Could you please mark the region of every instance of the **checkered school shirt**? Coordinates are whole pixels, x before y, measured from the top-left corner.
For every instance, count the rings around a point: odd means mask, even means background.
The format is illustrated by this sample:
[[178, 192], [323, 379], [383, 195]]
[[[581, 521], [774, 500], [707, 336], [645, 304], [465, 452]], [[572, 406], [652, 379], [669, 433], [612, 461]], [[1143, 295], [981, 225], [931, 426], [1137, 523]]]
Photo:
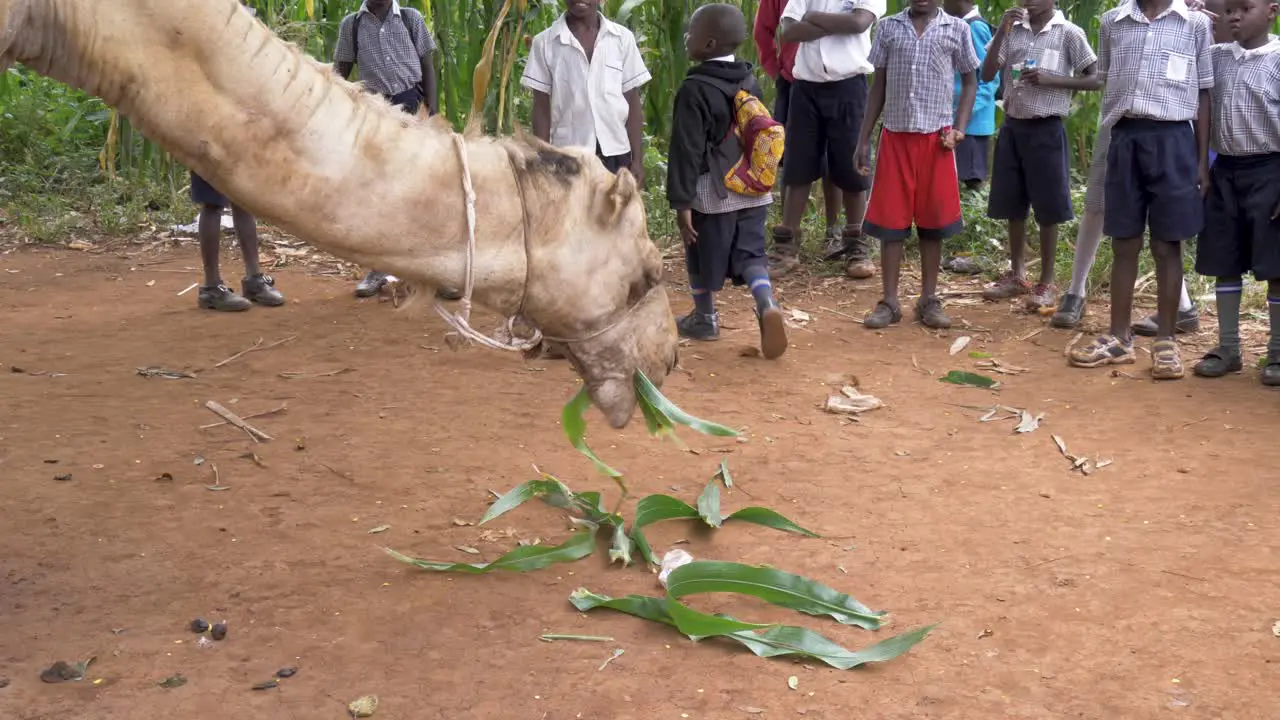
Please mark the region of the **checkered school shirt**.
[[[1053, 16], [1038, 34], [1033, 31], [1028, 20], [1016, 22], [1004, 41], [996, 60], [1001, 68], [1023, 63], [1029, 58], [1035, 60], [1037, 68], [1043, 73], [1064, 76], [1072, 76], [1095, 63], [1097, 58], [1081, 28], [1065, 19], [1062, 11], [1055, 11]], [[1006, 91], [1004, 110], [1009, 117], [1027, 119], [1058, 116], [1063, 118], [1070, 113], [1073, 90], [1061, 88], [1048, 88], [1015, 81]]]
[[[353, 62], [357, 64], [361, 81], [368, 90], [387, 96], [400, 94], [422, 80], [421, 58], [435, 49], [435, 42], [420, 13], [415, 10], [401, 8], [397, 0], [393, 1], [384, 23], [362, 3], [358, 12], [347, 16], [340, 22], [339, 36], [334, 56], [334, 63]], [[352, 30], [356, 16], [361, 14], [358, 43], [359, 56], [357, 59]], [[409, 22], [415, 25], [411, 34], [408, 26]]]
[[886, 17], [878, 25], [869, 59], [876, 70], [887, 69], [886, 99], [882, 119], [883, 128], [895, 132], [930, 133], [955, 124], [953, 102], [955, 74], [972, 72], [978, 68], [979, 63], [968, 26], [964, 20], [951, 16], [939, 9], [922, 35], [917, 36], [908, 10]]
[[1110, 127], [1123, 117], [1144, 118], [1167, 121], [1190, 121], [1196, 118], [1198, 107], [1198, 92], [1213, 87], [1214, 75], [1209, 50], [1212, 44], [1211, 20], [1202, 13], [1190, 12], [1183, 0], [1174, 0], [1169, 8], [1153, 21], [1148, 21], [1134, 0], [1129, 0], [1102, 16], [1099, 36], [1098, 71], [1107, 80], [1103, 102], [1103, 123]]
[[1215, 81], [1212, 93], [1212, 144], [1215, 151], [1224, 155], [1241, 156], [1280, 153], [1280, 41], [1273, 35], [1267, 45], [1251, 50], [1244, 50], [1237, 42], [1213, 45], [1211, 50]]

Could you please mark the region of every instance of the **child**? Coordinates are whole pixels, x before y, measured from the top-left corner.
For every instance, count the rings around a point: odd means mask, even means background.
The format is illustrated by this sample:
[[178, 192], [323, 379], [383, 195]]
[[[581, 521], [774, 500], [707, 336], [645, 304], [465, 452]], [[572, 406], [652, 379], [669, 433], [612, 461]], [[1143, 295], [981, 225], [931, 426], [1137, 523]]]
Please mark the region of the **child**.
[[789, 0], [783, 13], [781, 40], [799, 43], [794, 68], [795, 82], [791, 85], [784, 159], [786, 164], [782, 223], [773, 230], [775, 251], [781, 256], [778, 267], [783, 270], [796, 264], [794, 249], [799, 243], [799, 229], [813, 181], [822, 178], [824, 166], [834, 186], [839, 189], [847, 216], [840, 242], [827, 249], [827, 258], [846, 256], [846, 275], [857, 280], [873, 277], [875, 269], [869, 245], [861, 235], [866, 206], [867, 180], [855, 170], [853, 159], [858, 134], [867, 103], [868, 77], [873, 68], [867, 58], [871, 47], [871, 28], [886, 9], [885, 0]]
[[[1027, 294], [1026, 309], [1031, 312], [1056, 304], [1055, 263], [1059, 224], [1074, 219], [1069, 170], [1069, 149], [1063, 120], [1070, 112], [1074, 91], [1097, 89], [1098, 85], [1093, 75], [1097, 59], [1082, 28], [1066, 20], [1052, 0], [1024, 0], [1022, 6], [1007, 10], [982, 66], [982, 79], [991, 80], [1006, 68], [1014, 79], [1005, 92], [1004, 107], [1006, 118], [997, 140], [994, 171], [987, 214], [994, 219], [1007, 221], [1012, 270], [983, 292], [985, 300], [999, 300]], [[1032, 207], [1039, 227], [1041, 264], [1038, 283], [1032, 288], [1026, 278], [1026, 218]]]
[[[1204, 224], [1203, 196], [1208, 190], [1209, 89], [1214, 81], [1209, 52], [1212, 39], [1211, 23], [1206, 15], [1191, 12], [1182, 0], [1134, 0], [1104, 14], [1100, 26], [1099, 69], [1106, 79], [1102, 123], [1112, 128], [1107, 160], [1103, 232], [1113, 238], [1114, 258], [1111, 277], [1112, 309], [1110, 331], [1069, 353], [1069, 363], [1080, 368], [1135, 362], [1130, 317], [1144, 230], [1149, 230], [1156, 265], [1158, 336], [1151, 349], [1153, 379], [1179, 379], [1185, 374], [1174, 334], [1182, 276], [1181, 240], [1198, 235]], [[1160, 48], [1158, 52], [1143, 51], [1148, 46]]]
[[686, 52], [697, 64], [689, 70], [674, 99], [672, 133], [669, 146], [667, 195], [685, 244], [690, 287], [695, 303], [694, 311], [676, 321], [680, 336], [707, 341], [719, 339], [719, 321], [712, 293], [722, 289], [725, 279], [748, 285], [755, 300], [763, 357], [771, 359], [781, 356], [788, 345], [781, 310], [774, 299], [765, 258], [765, 224], [772, 196], [769, 192], [757, 197], [736, 193], [725, 186], [724, 176], [736, 157], [725, 157], [725, 138], [729, 134], [734, 114], [733, 92], [744, 88], [758, 97], [759, 92], [750, 63], [735, 60], [733, 53], [747, 37], [746, 19], [736, 6], [723, 3], [703, 4], [692, 15], [685, 38]]
[[1210, 53], [1214, 74], [1212, 97], [1212, 147], [1218, 154], [1212, 168], [1204, 228], [1197, 242], [1195, 270], [1201, 274], [1215, 277], [1220, 342], [1192, 368], [1196, 374], [1205, 377], [1219, 377], [1244, 368], [1239, 333], [1239, 320], [1243, 274], [1249, 270], [1257, 280], [1267, 280], [1270, 336], [1260, 382], [1269, 386], [1280, 386], [1280, 181], [1280, 95], [1280, 40], [1267, 35], [1277, 16], [1277, 3], [1264, 0], [1226, 0], [1225, 13], [1236, 42], [1214, 45]]
[[[868, 329], [882, 328], [902, 320], [898, 297], [898, 283], [904, 243], [914, 224], [920, 245], [923, 281], [921, 295], [915, 306], [915, 318], [929, 328], [948, 328], [951, 323], [936, 292], [942, 241], [963, 229], [954, 149], [965, 135], [960, 129], [968, 126], [976, 92], [978, 60], [966, 23], [939, 10], [938, 0], [911, 0], [908, 9], [881, 21], [869, 59], [875, 68], [868, 109], [863, 121], [856, 158], [860, 174], [870, 174], [871, 134], [883, 111], [884, 119], [865, 231], [882, 242], [882, 273], [884, 296], [863, 322]], [[953, 103], [954, 74], [962, 75], [962, 90], [958, 103]]]
[[[274, 288], [274, 280], [261, 272], [259, 265], [259, 240], [254, 216], [235, 205], [201, 177], [190, 172], [190, 198], [200, 206], [198, 229], [205, 282], [198, 290], [198, 307], [220, 311], [241, 311], [249, 309], [253, 303], [269, 306], [284, 305], [285, 297]], [[220, 274], [219, 261], [222, 214], [227, 205], [231, 207], [234, 225], [245, 263], [246, 274], [241, 283], [241, 295], [224, 285]]]
[[554, 145], [594, 148], [605, 167], [613, 173], [627, 167], [642, 186], [644, 180], [643, 113], [640, 88], [652, 78], [642, 59], [633, 33], [625, 27], [606, 19], [600, 12], [601, 0], [574, 0], [550, 27], [533, 37], [521, 84], [533, 92], [532, 128], [537, 137]]
[[[1085, 201], [1085, 212], [1078, 229], [1073, 264], [1071, 285], [1050, 321], [1050, 326], [1073, 330], [1084, 317], [1086, 286], [1102, 237], [1106, 157], [1110, 142], [1110, 128], [1101, 124], [1101, 114], [1089, 171]], [[1198, 310], [1189, 295], [1184, 279], [1181, 289], [1176, 326], [1176, 333], [1196, 333], [1200, 327]], [[1190, 9], [1202, 8], [1217, 17], [1214, 23], [1214, 43], [1231, 42], [1230, 28], [1226, 22], [1223, 0], [1212, 0], [1202, 3], [1196, 0], [1187, 3]], [[1133, 323], [1131, 329], [1136, 335], [1155, 336], [1158, 330], [1156, 316], [1152, 315]]]
[[[761, 0], [754, 21], [753, 34], [761, 69], [774, 80], [776, 92], [773, 118], [785, 127], [789, 119], [790, 90], [794, 80], [793, 70], [799, 44], [780, 42], [777, 37], [787, 0]], [[825, 244], [829, 254], [843, 254], [843, 228], [840, 224], [841, 197], [831, 181], [830, 174], [824, 166], [822, 186], [826, 225]], [[770, 262], [771, 276], [775, 279], [799, 266], [793, 241], [777, 250], [777, 263]], [[783, 186], [784, 204], [786, 190]]]
[[[1001, 80], [998, 75], [990, 80], [979, 79], [970, 122], [962, 139], [955, 149], [958, 178], [969, 190], [979, 189], [988, 177], [989, 139], [995, 132], [995, 96]], [[943, 11], [968, 23], [977, 56], [980, 62], [985, 60], [988, 46], [993, 37], [992, 28], [981, 15], [973, 0], [943, 0]], [[958, 73], [955, 78], [954, 101], [958, 107], [962, 86], [962, 78]]]

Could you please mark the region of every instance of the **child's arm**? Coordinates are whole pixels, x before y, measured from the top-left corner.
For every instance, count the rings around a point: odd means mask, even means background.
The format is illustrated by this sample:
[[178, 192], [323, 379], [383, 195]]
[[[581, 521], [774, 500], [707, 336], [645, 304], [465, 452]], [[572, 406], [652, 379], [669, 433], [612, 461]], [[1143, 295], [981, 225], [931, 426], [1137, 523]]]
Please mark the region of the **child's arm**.
[[355, 63], [355, 49], [352, 28], [353, 23], [350, 18], [355, 16], [349, 16], [340, 21], [339, 36], [334, 53], [334, 69], [337, 74], [344, 79], [349, 79]]
[[533, 90], [534, 102], [531, 117], [532, 129], [534, 136], [545, 142], [550, 142], [551, 106], [550, 95], [544, 92]]
[[422, 79], [422, 89], [425, 103], [431, 115], [438, 114], [438, 100], [437, 79], [434, 67], [433, 56], [436, 46], [434, 39], [426, 25], [423, 16], [418, 13], [418, 31], [414, 36], [418, 38], [421, 46], [416, 49], [420, 56]]
[[546, 142], [550, 142], [551, 108], [550, 95], [553, 89], [553, 81], [550, 69], [545, 59], [545, 45], [547, 38], [544, 31], [533, 38], [521, 80], [521, 84], [533, 93], [533, 106], [531, 116], [531, 123], [534, 136]]
[[1015, 22], [1022, 17], [1022, 6], [1014, 6], [1005, 13], [982, 62], [981, 69], [981, 78], [983, 82], [992, 82], [1006, 62], [1005, 41]]
[[667, 196], [670, 206], [677, 211], [686, 211], [691, 209], [696, 196], [696, 185], [710, 132], [711, 118], [709, 110], [685, 85], [678, 90], [673, 105], [672, 131], [668, 151]]
[[818, 27], [826, 35], [853, 35], [865, 32], [876, 22], [876, 16], [869, 10], [862, 8], [856, 8], [850, 13], [809, 12], [804, 15], [802, 22]]
[[1212, 103], [1210, 91], [1215, 81], [1212, 53], [1212, 21], [1205, 20], [1197, 39], [1197, 69], [1199, 93], [1197, 119], [1195, 128], [1199, 157], [1199, 184], [1202, 197], [1208, 195], [1210, 179], [1208, 155], [1210, 142], [1211, 114]]
[[829, 35], [826, 31], [819, 27], [804, 20], [807, 10], [807, 0], [788, 0], [781, 19], [781, 32], [780, 39], [785, 43], [797, 43], [813, 41]]
[[955, 71], [961, 75], [961, 90], [957, 105], [954, 125], [942, 140], [945, 147], [952, 148], [964, 137], [964, 131], [969, 125], [977, 90], [977, 73], [979, 62], [971, 41], [957, 43], [952, 60]]
[[855, 168], [860, 175], [869, 175], [871, 171], [870, 162], [871, 137], [875, 127], [882, 114], [885, 103], [887, 76], [888, 72], [887, 63], [882, 67], [876, 67], [873, 76], [872, 85], [869, 92], [866, 108], [855, 154]]
[[782, 0], [762, 0], [755, 16], [753, 28], [753, 36], [762, 68], [768, 76], [776, 80], [781, 72], [781, 54], [777, 39], [777, 34], [780, 17], [778, 3]]
[[636, 179], [638, 185], [643, 187], [645, 176], [644, 166], [643, 129], [643, 109], [639, 88], [634, 88], [624, 93], [628, 106], [628, 112], [626, 126], [631, 152], [632, 161], [629, 170]]
[[1026, 82], [1043, 86], [1068, 89], [1075, 91], [1093, 91], [1101, 88], [1101, 83], [1096, 74], [1097, 56], [1089, 46], [1083, 31], [1073, 26], [1066, 32], [1064, 46], [1064, 57], [1075, 74], [1074, 76], [1059, 75], [1051, 73], [1041, 73], [1037, 67], [1028, 72]]

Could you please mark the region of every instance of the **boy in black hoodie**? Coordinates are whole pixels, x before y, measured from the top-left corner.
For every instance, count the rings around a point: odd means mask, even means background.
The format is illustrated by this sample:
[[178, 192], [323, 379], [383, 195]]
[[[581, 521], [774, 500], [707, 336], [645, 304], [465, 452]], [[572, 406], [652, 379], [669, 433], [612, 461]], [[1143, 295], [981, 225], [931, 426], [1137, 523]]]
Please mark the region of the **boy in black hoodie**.
[[772, 193], [755, 196], [737, 193], [725, 186], [724, 176], [742, 154], [729, 135], [734, 113], [733, 95], [742, 88], [759, 98], [760, 90], [753, 76], [751, 63], [736, 60], [733, 53], [748, 36], [747, 21], [739, 8], [722, 2], [700, 6], [690, 19], [684, 42], [689, 57], [700, 62], [691, 68], [675, 96], [668, 163], [667, 195], [685, 244], [690, 287], [695, 303], [694, 311], [676, 321], [680, 336], [707, 341], [719, 339], [719, 320], [712, 293], [721, 290], [727, 278], [735, 285], [748, 285], [755, 300], [763, 356], [772, 360], [785, 352], [787, 341], [782, 313], [773, 296], [765, 255], [765, 227]]

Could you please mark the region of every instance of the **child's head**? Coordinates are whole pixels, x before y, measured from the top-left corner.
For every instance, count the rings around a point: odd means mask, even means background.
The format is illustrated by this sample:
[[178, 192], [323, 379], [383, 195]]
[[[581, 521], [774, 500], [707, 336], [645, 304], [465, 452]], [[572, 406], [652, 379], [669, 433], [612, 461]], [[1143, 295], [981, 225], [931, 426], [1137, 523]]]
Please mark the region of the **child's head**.
[[975, 4], [973, 0], [942, 0], [942, 7], [945, 12], [955, 17], [963, 17], [972, 10]]
[[589, 18], [598, 13], [601, 4], [601, 0], [567, 0], [567, 13], [578, 20]]
[[939, 0], [911, 0], [908, 11], [910, 15], [933, 15], [939, 6]]
[[[1244, 44], [1266, 39], [1277, 17], [1277, 4], [1269, 0], [1225, 0], [1223, 11], [1219, 12], [1219, 20], [1216, 25], [1227, 25], [1231, 36], [1237, 42]], [[1215, 36], [1219, 34], [1219, 29], [1215, 26]], [[1224, 41], [1214, 37], [1219, 43]]]
[[1052, 14], [1055, 9], [1056, 4], [1056, 0], [1022, 0], [1020, 4], [1026, 10], [1029, 15], [1041, 17], [1048, 14]]
[[692, 15], [685, 37], [685, 46], [688, 56], [693, 59], [702, 61], [731, 54], [746, 40], [748, 32], [745, 17], [740, 9], [736, 6], [725, 3], [711, 3], [699, 7]]

